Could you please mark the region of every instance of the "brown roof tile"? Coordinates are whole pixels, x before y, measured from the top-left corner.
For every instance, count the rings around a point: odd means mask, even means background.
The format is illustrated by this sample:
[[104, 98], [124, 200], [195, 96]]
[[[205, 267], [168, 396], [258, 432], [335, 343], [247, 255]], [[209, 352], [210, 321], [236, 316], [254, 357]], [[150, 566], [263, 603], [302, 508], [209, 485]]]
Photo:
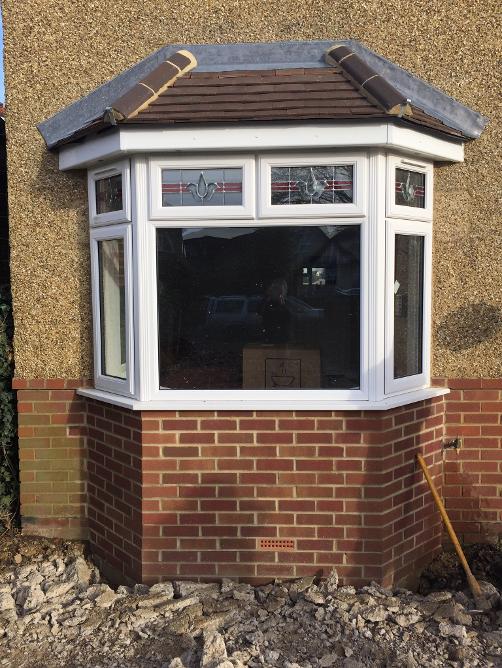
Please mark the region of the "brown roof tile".
[[[395, 112], [392, 116], [377, 100], [375, 95], [369, 93], [337, 67], [329, 68], [218, 72], [190, 72], [179, 78], [134, 117], [122, 122], [140, 124], [161, 124], [252, 121], [373, 119], [396, 118]], [[402, 121], [451, 135], [462, 137], [461, 133], [448, 127], [419, 109], [409, 107]], [[395, 89], [388, 95], [388, 102], [395, 102]], [[388, 93], [386, 88], [381, 95]]]

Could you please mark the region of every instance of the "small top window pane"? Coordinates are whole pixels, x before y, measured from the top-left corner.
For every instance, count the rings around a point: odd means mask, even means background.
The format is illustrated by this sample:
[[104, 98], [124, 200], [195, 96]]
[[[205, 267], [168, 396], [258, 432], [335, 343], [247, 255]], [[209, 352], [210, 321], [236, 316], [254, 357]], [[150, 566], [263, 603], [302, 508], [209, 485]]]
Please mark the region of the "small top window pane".
[[274, 167], [271, 170], [271, 205], [322, 204], [353, 203], [353, 165], [332, 165], [330, 166]]
[[243, 172], [242, 168], [216, 168], [214, 169], [162, 169], [162, 207], [197, 206], [242, 206], [242, 182]]
[[396, 168], [395, 189], [395, 205], [423, 208], [425, 208], [425, 174], [420, 172], [416, 172], [408, 170]]
[[121, 211], [123, 208], [122, 185], [122, 175], [118, 174], [112, 176], [96, 180], [95, 184], [96, 198], [96, 214], [102, 214], [117, 211]]

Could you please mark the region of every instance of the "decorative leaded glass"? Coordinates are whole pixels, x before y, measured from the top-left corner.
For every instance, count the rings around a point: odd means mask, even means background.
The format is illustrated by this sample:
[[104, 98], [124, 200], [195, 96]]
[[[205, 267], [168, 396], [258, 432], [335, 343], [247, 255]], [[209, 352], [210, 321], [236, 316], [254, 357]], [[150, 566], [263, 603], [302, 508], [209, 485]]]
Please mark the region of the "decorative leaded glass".
[[395, 191], [395, 205], [423, 208], [425, 208], [425, 174], [420, 172], [416, 172], [404, 169], [396, 168]]
[[353, 165], [332, 165], [330, 166], [277, 167], [271, 168], [271, 205], [322, 204], [353, 203]]
[[112, 176], [99, 179], [95, 181], [96, 207], [96, 214], [102, 214], [123, 210], [122, 185], [122, 175], [118, 174]]
[[162, 207], [181, 206], [242, 206], [242, 180], [243, 172], [242, 168], [199, 169], [162, 169]]

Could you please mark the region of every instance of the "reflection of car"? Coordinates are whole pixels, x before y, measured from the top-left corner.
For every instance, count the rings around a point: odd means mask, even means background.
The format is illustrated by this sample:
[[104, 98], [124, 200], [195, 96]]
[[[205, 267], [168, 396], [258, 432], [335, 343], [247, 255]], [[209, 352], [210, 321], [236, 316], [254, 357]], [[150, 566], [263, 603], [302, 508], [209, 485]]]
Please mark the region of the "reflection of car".
[[242, 329], [252, 329], [259, 326], [261, 318], [259, 314], [259, 310], [262, 298], [258, 296], [227, 295], [229, 296], [209, 297], [207, 308], [207, 325], [225, 329], [230, 331], [237, 328]]
[[[237, 328], [249, 330], [259, 326], [261, 321], [261, 306], [264, 298], [260, 296], [230, 295], [216, 297], [209, 297], [207, 308], [207, 325], [230, 330]], [[323, 319], [325, 309], [312, 307], [304, 301], [292, 296], [287, 296], [285, 305], [294, 320], [301, 321]]]
[[296, 297], [290, 296], [286, 298], [286, 307], [293, 317], [294, 319], [301, 320], [307, 320], [322, 319], [324, 316], [324, 308], [317, 308], [313, 307], [304, 301]]
[[359, 296], [360, 292], [360, 291], [359, 287], [345, 288], [343, 288], [335, 287], [335, 292], [341, 295], [346, 296]]

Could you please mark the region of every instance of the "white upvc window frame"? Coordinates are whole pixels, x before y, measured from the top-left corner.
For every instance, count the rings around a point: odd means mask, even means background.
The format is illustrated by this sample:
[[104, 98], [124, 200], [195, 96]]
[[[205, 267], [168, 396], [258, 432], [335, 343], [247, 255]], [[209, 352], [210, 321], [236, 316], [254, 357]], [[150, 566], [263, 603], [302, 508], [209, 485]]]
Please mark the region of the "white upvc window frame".
[[[385, 360], [385, 392], [387, 396], [428, 387], [430, 383], [431, 316], [432, 258], [432, 224], [428, 222], [407, 220], [387, 219], [386, 225], [386, 300], [385, 345], [386, 349]], [[398, 378], [394, 378], [394, 315], [395, 247], [396, 235], [424, 236], [423, 300], [422, 341], [422, 373]]]
[[[376, 147], [352, 152], [326, 151], [321, 154], [310, 151], [269, 154], [215, 154], [215, 158], [200, 154], [182, 158], [148, 153], [131, 156], [131, 225], [91, 227], [96, 390], [81, 390], [85, 395], [140, 410], [189, 409], [268, 409], [272, 410], [333, 409], [384, 409], [409, 403], [447, 392], [430, 386], [430, 328], [432, 223], [417, 219], [389, 217], [389, 189], [394, 187], [395, 165], [415, 169], [418, 163], [431, 172], [426, 181], [428, 196], [432, 199], [432, 166], [408, 156], [388, 155], [384, 149]], [[337, 225], [361, 225], [360, 388], [356, 390], [301, 389], [289, 390], [160, 390], [158, 356], [157, 276], [156, 234], [158, 229], [169, 227], [207, 227]], [[393, 372], [393, 304], [394, 250], [391, 237], [395, 232], [426, 235], [424, 285], [423, 374], [402, 379], [394, 379], [388, 374]], [[361, 214], [326, 213], [329, 205], [306, 205], [309, 210], [298, 212], [299, 205], [277, 207], [279, 215], [265, 216], [263, 204], [269, 196], [269, 174], [271, 165], [332, 164], [346, 164], [350, 160], [354, 165], [354, 181]], [[127, 381], [121, 381], [100, 374], [99, 283], [96, 240], [117, 238], [121, 233], [124, 237], [126, 253]], [[161, 168], [191, 168], [230, 167], [245, 166], [246, 178], [243, 171], [243, 194], [252, 200], [246, 199], [246, 215], [228, 216], [230, 207], [193, 207], [197, 211], [186, 213], [187, 207], [162, 207], [161, 215], [152, 206], [152, 197], [161, 197]], [[423, 210], [410, 207], [413, 214]]]
[[[387, 217], [397, 218], [403, 220], [428, 221], [432, 221], [433, 213], [433, 163], [412, 157], [395, 155], [388, 155], [387, 160], [387, 179], [386, 196], [387, 204], [386, 208]], [[395, 193], [396, 169], [401, 169], [425, 174], [425, 208], [399, 205], [395, 203]]]
[[[92, 302], [94, 350], [94, 379], [96, 388], [105, 391], [133, 398], [135, 389], [134, 348], [133, 313], [133, 280], [131, 268], [132, 264], [132, 232], [130, 223], [104, 227], [94, 228], [90, 230], [91, 256]], [[123, 239], [124, 255], [125, 320], [126, 354], [126, 378], [122, 379], [104, 374], [102, 368], [101, 321], [100, 289], [99, 243], [103, 241]]]
[[[130, 163], [129, 159], [124, 159], [107, 165], [102, 167], [95, 168], [88, 171], [88, 198], [90, 223], [91, 227], [131, 222], [131, 194], [130, 171]], [[98, 214], [96, 207], [96, 182], [102, 179], [114, 176], [120, 175], [122, 180], [122, 209], [120, 210]]]
[[[157, 157], [149, 159], [149, 220], [176, 220], [181, 221], [196, 220], [201, 221], [214, 220], [253, 219], [255, 215], [255, 166], [254, 155], [233, 155], [229, 157], [216, 156], [212, 157], [205, 156], [183, 157]], [[242, 168], [242, 205], [214, 206], [178, 206], [166, 207], [162, 206], [162, 169], [181, 169], [206, 170], [219, 168]]]
[[[342, 225], [359, 225], [361, 235], [361, 248], [360, 265], [361, 269], [360, 310], [360, 389], [334, 390], [321, 389], [275, 390], [249, 390], [245, 389], [211, 390], [192, 390], [160, 389], [159, 372], [158, 341], [156, 236], [158, 228], [201, 227], [200, 223], [181, 221], [150, 221], [147, 234], [145, 255], [150, 258], [155, 257], [155, 261], [145, 262], [145, 280], [148, 287], [144, 292], [148, 295], [148, 317], [154, 321], [157, 326], [149, 328], [149, 338], [144, 342], [149, 351], [149, 369], [145, 375], [150, 381], [150, 387], [147, 395], [154, 401], [172, 401], [176, 406], [188, 401], [202, 405], [209, 400], [216, 401], [223, 406], [231, 404], [236, 398], [252, 407], [281, 407], [312, 408], [320, 402], [333, 401], [368, 401], [368, 339], [369, 335], [368, 298], [368, 230], [367, 219], [350, 218], [337, 220], [320, 218], [316, 219], [281, 221], [281, 225], [295, 226]], [[239, 220], [229, 221], [210, 221], [203, 227], [258, 227], [277, 226], [280, 221], [260, 219], [251, 222]]]
[[[364, 217], [367, 213], [367, 171], [368, 155], [364, 152], [344, 153], [336, 151], [318, 153], [282, 153], [261, 156], [258, 161], [259, 177], [258, 214], [260, 218], [313, 218], [330, 216], [343, 218], [352, 217]], [[291, 167], [322, 166], [327, 165], [353, 165], [353, 203], [275, 205], [271, 205], [271, 171], [273, 167]]]

